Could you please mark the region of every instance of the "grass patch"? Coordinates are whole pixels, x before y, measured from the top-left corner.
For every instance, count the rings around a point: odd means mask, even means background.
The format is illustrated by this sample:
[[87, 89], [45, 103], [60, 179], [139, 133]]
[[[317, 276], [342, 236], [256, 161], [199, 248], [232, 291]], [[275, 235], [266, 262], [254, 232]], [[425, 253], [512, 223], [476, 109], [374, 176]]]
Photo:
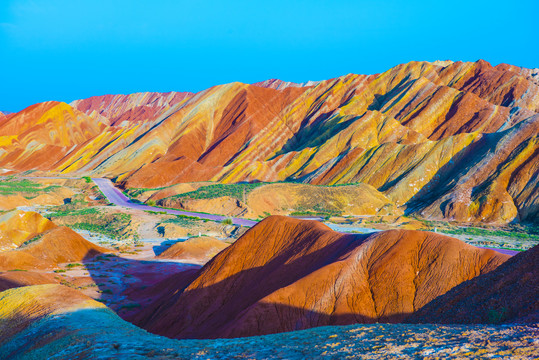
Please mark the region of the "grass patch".
[[70, 263], [66, 265], [66, 268], [71, 268], [84, 266], [82, 264], [78, 263]]
[[260, 182], [256, 183], [247, 183], [225, 184], [215, 184], [202, 186], [197, 190], [177, 195], [170, 197], [173, 199], [209, 199], [227, 196], [243, 201], [243, 195], [247, 196], [252, 191], [258, 187], [269, 184], [264, 182]]
[[123, 213], [108, 213], [92, 207], [80, 209], [66, 208], [58, 210], [49, 215], [52, 221], [58, 224], [67, 226], [73, 229], [83, 230], [103, 235], [114, 240], [138, 239], [138, 234], [132, 231], [125, 231], [131, 221], [131, 215]]
[[44, 186], [40, 184], [26, 179], [18, 180], [8, 179], [0, 182], [0, 195], [8, 195], [19, 194], [22, 196], [29, 197], [36, 196], [40, 193], [44, 192], [45, 193], [51, 192], [61, 187], [60, 186], [54, 185], [44, 187]]
[[53, 212], [48, 215], [51, 217], [56, 217], [75, 216], [79, 216], [97, 214], [101, 213], [96, 209], [96, 208], [90, 207], [91, 208], [75, 209], [71, 210], [71, 209], [64, 210], [60, 210]]
[[444, 230], [444, 233], [459, 235], [482, 236], [493, 236], [509, 238], [515, 239], [530, 240], [539, 241], [539, 235], [516, 231], [510, 231], [491, 229], [493, 230], [474, 227], [459, 227], [457, 228]]
[[176, 217], [174, 218], [163, 221], [163, 223], [168, 223], [177, 225], [185, 227], [193, 226], [201, 222], [206, 222], [199, 218], [190, 216], [182, 215], [176, 215]]
[[26, 246], [30, 245], [30, 244], [40, 240], [43, 236], [45, 234], [39, 234], [34, 237], [28, 240], [21, 244], [20, 248], [26, 247]]

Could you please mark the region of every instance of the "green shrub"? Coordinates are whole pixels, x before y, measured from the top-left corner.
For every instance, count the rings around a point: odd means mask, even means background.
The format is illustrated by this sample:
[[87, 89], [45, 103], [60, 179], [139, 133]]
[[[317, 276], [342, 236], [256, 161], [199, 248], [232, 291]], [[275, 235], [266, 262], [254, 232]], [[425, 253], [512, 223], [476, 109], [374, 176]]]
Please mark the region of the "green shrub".
[[227, 225], [231, 225], [233, 224], [233, 220], [230, 218], [225, 218], [227, 219], [223, 219], [221, 222], [222, 224]]

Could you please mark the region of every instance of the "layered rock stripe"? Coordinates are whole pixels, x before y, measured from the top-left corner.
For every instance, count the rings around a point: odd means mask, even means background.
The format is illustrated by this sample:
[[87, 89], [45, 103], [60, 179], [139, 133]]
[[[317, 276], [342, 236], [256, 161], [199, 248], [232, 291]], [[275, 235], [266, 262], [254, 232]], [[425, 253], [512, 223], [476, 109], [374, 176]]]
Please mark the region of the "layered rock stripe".
[[272, 80], [252, 85], [237, 83], [216, 86], [198, 93], [146, 93], [100, 96], [69, 103], [50, 102], [34, 105], [20, 112], [0, 119], [0, 167], [8, 171], [41, 170], [58, 174], [86, 175], [113, 178], [128, 187], [161, 187], [183, 182], [212, 181], [227, 183], [243, 181], [297, 181], [317, 185], [364, 183], [375, 188], [394, 203], [412, 213], [435, 219], [505, 223], [515, 220], [536, 221], [539, 209], [539, 147], [538, 142], [539, 78], [537, 69], [527, 69], [505, 64], [494, 66], [482, 60], [475, 62], [415, 62], [399, 65], [381, 74], [369, 75], [351, 74], [330, 80], [300, 84]]

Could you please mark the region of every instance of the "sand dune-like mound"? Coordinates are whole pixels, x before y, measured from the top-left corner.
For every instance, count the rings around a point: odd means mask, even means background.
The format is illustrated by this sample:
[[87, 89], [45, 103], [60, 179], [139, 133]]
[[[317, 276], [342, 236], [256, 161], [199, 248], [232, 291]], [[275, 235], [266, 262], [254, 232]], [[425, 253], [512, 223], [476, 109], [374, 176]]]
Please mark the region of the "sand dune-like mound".
[[35, 212], [26, 212], [18, 210], [15, 210], [0, 216], [0, 251], [16, 248], [28, 240], [45, 231], [52, 229], [56, 227], [54, 223]]
[[434, 300], [412, 316], [411, 321], [420, 322], [452, 323], [489, 323], [518, 322], [539, 323], [539, 244], [531, 249], [513, 257], [494, 271], [477, 277], [456, 287], [444, 295]]
[[206, 262], [221, 251], [229, 246], [227, 243], [209, 236], [203, 236], [201, 237], [192, 238], [185, 241], [174, 244], [158, 256], [159, 258], [172, 259], [179, 259], [190, 260], [198, 262]]
[[381, 322], [398, 322], [457, 285], [476, 276], [490, 272], [510, 257], [491, 250], [475, 248], [456, 239], [429, 232], [398, 230], [386, 231], [369, 235], [343, 234], [331, 230], [321, 223], [276, 216], [272, 216], [256, 225], [202, 268], [197, 278], [180, 293], [173, 293], [163, 297], [139, 314], [135, 322], [155, 333], [178, 338], [203, 338], [247, 336], [295, 330], [326, 325]]
[[88, 241], [72, 230], [66, 227], [56, 227], [46, 232], [42, 233], [42, 237], [31, 243], [13, 250], [0, 253], [0, 271], [4, 271], [16, 269], [35, 269], [55, 267], [58, 263], [81, 261], [85, 259], [102, 253], [109, 252], [109, 250], [94, 244]]

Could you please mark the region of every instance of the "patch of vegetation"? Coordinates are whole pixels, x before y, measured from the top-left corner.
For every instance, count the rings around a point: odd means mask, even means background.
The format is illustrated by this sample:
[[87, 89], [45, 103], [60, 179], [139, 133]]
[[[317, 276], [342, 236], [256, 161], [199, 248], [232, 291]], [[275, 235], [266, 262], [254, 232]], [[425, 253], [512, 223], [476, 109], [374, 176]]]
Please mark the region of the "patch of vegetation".
[[539, 235], [516, 231], [507, 231], [495, 229], [488, 229], [473, 227], [459, 227], [457, 228], [444, 230], [444, 233], [460, 235], [481, 236], [492, 236], [521, 239], [524, 240], [530, 240], [539, 241]]
[[20, 271], [24, 271], [24, 272], [28, 270], [22, 269], [11, 269], [7, 271], [11, 272]]
[[490, 309], [488, 313], [488, 322], [492, 324], [499, 324], [501, 323], [505, 320], [506, 316], [507, 309], [503, 306], [502, 308], [498, 310]]
[[292, 216], [307, 216], [324, 217], [341, 216], [342, 212], [337, 209], [324, 207], [323, 204], [317, 203], [312, 206], [308, 208], [301, 206], [297, 206], [295, 211], [290, 214]]
[[194, 191], [184, 193], [173, 196], [170, 198], [177, 199], [209, 199], [227, 196], [243, 201], [243, 195], [247, 196], [252, 191], [258, 187], [269, 184], [271, 183], [258, 182], [256, 183], [246, 183], [224, 184], [215, 184], [202, 186]]
[[138, 303], [130, 303], [132, 304], [127, 304], [123, 305], [118, 309], [120, 310], [130, 310], [141, 307], [142, 306]]
[[131, 221], [131, 215], [123, 213], [110, 213], [101, 211], [97, 208], [89, 207], [91, 208], [74, 209], [70, 207], [63, 206], [62, 209], [56, 211], [49, 214], [50, 219], [58, 224], [67, 226], [73, 229], [83, 230], [101, 234], [115, 240], [138, 239], [138, 234], [126, 230]]
[[21, 244], [20, 248], [22, 248], [28, 246], [30, 244], [40, 240], [43, 236], [43, 234], [39, 234], [34, 237], [28, 240]]
[[96, 208], [92, 207], [88, 207], [90, 208], [86, 208], [74, 210], [66, 209], [68, 210], [60, 210], [53, 212], [49, 214], [50, 217], [54, 217], [75, 216], [79, 216], [95, 214], [99, 214], [99, 212]]
[[175, 185], [171, 185], [171, 186], [160, 187], [156, 188], [130, 188], [125, 190], [125, 194], [130, 197], [137, 197], [149, 191], [159, 191]]
[[70, 263], [66, 265], [66, 268], [71, 268], [84, 266], [82, 264], [78, 263]]
[[91, 183], [92, 181], [91, 177], [87, 176], [83, 176], [82, 178], [84, 179], [86, 183]]
[[77, 286], [70, 282], [66, 280], [61, 280], [60, 284], [66, 286], [77, 289]]
[[145, 210], [148, 214], [157, 215], [165, 215], [168, 213], [165, 211], [157, 211]]
[[0, 195], [9, 195], [18, 194], [29, 197], [35, 196], [39, 193], [42, 192], [46, 193], [54, 191], [56, 189], [60, 188], [60, 186], [54, 185], [44, 187], [44, 186], [38, 183], [25, 179], [21, 180], [5, 179], [0, 182]]
[[200, 222], [206, 222], [199, 218], [190, 216], [182, 215], [178, 215], [174, 218], [165, 220], [163, 223], [168, 223], [178, 225], [184, 227], [194, 226], [195, 225]]
[[67, 271], [64, 269], [58, 269], [53, 271], [55, 272], [53, 273], [64, 273]]
[[233, 224], [233, 220], [230, 218], [225, 218], [227, 219], [223, 219], [221, 222], [222, 224], [227, 225], [231, 225]]

